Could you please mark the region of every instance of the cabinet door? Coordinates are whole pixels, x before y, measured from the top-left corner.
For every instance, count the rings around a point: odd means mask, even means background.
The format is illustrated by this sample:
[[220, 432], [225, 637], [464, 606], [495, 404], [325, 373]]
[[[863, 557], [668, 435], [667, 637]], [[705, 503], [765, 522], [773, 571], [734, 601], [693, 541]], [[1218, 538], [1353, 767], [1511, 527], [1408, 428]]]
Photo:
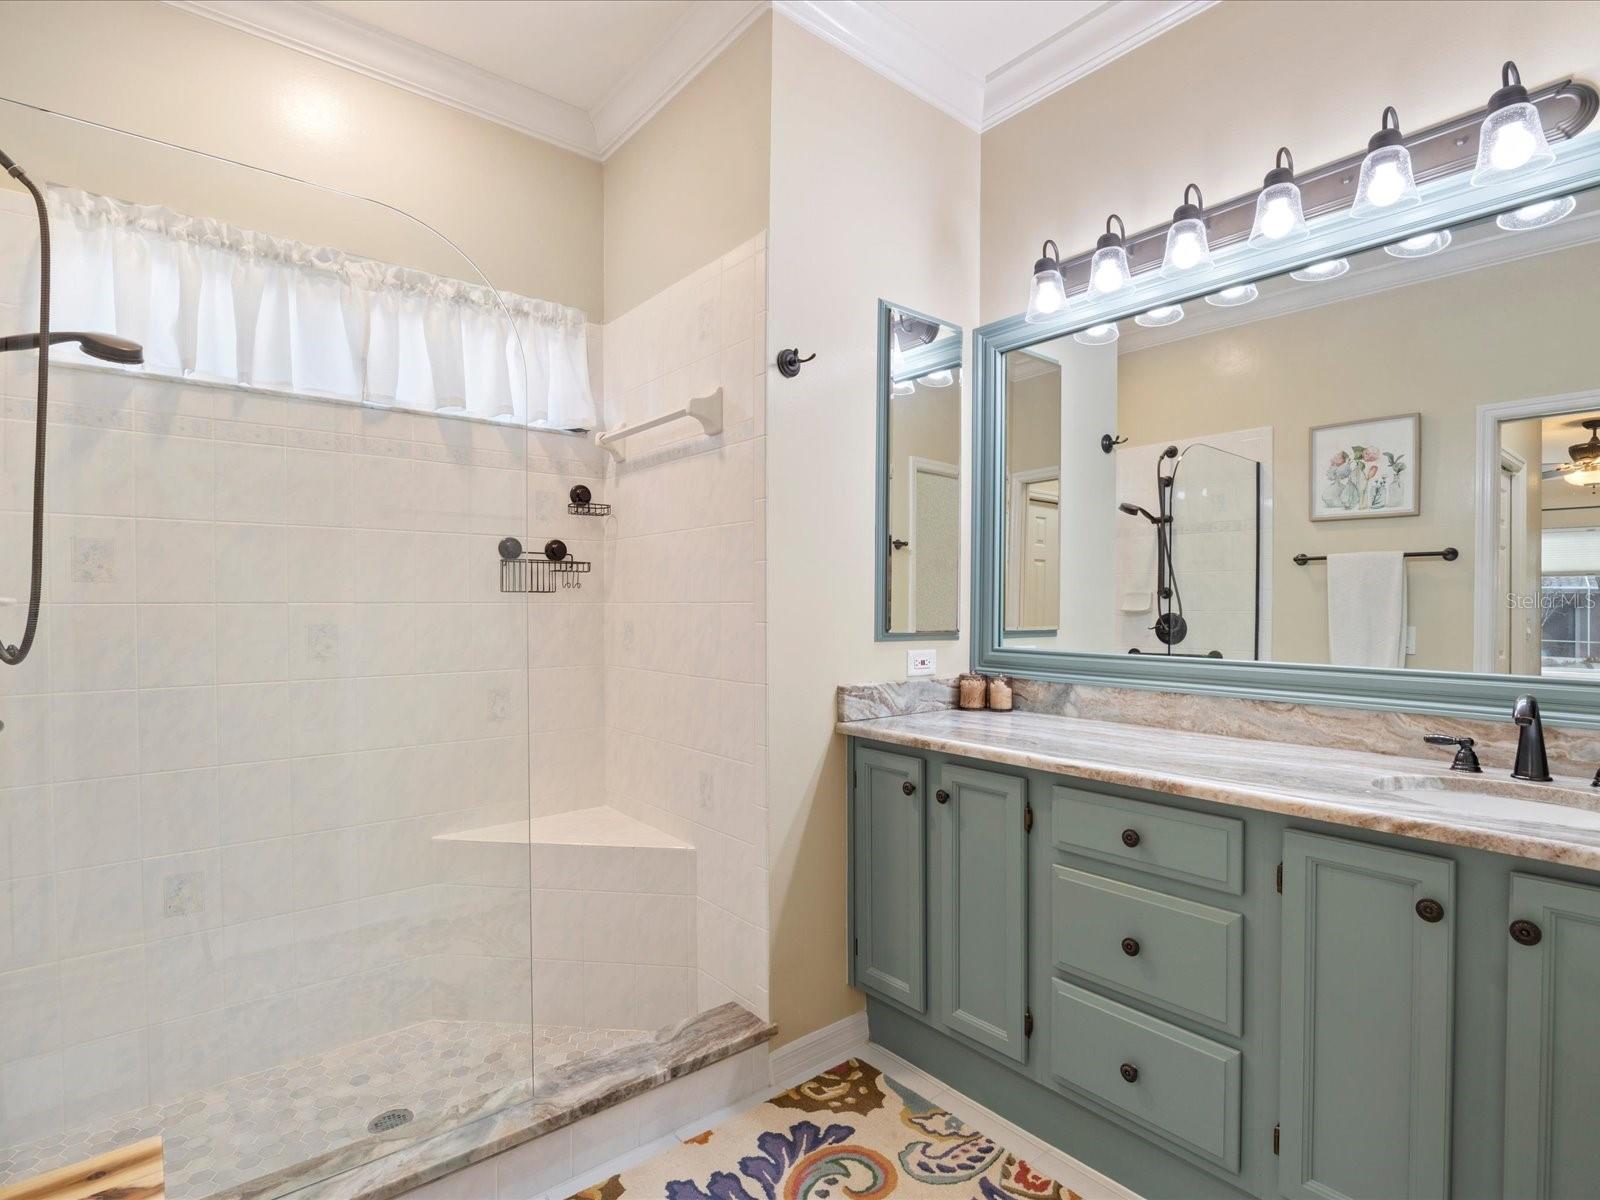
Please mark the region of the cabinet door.
[[1600, 991], [1600, 889], [1522, 875], [1511, 876], [1510, 919], [1516, 924], [1508, 938], [1507, 1071], [1505, 1098], [1505, 1196], [1523, 1200], [1593, 1197], [1600, 1179], [1600, 1138], [1596, 1137], [1596, 1114], [1600, 1112]]
[[1454, 864], [1446, 859], [1292, 831], [1284, 837], [1280, 1184], [1283, 1195], [1319, 1200], [1392, 1200], [1446, 1196], [1448, 1188]]
[[926, 806], [923, 759], [861, 747], [856, 752], [853, 810], [854, 948], [858, 985], [922, 1013], [926, 1006]]
[[948, 766], [942, 769], [934, 816], [938, 959], [937, 1001], [941, 1018], [948, 1028], [1017, 1061], [1025, 1061], [1026, 963], [1026, 785], [1024, 779], [962, 767]]

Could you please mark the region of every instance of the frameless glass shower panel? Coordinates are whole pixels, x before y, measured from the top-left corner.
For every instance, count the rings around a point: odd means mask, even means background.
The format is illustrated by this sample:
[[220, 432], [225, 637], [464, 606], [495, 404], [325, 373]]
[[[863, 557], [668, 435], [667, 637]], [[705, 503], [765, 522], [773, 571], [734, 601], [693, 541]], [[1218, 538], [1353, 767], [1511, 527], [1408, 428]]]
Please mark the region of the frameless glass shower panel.
[[1181, 650], [1187, 654], [1216, 655], [1230, 659], [1260, 658], [1260, 464], [1254, 460], [1202, 443], [1187, 445], [1174, 468], [1172, 485], [1171, 572], [1175, 611], [1181, 611], [1189, 629]]
[[[425, 225], [373, 202], [0, 102], [0, 146], [49, 190], [54, 237], [54, 325], [106, 331], [144, 344], [143, 368], [111, 366], [58, 346], [50, 361], [44, 600], [38, 641], [26, 662], [0, 676], [0, 908], [0, 1187], [151, 1134], [165, 1138], [168, 1195], [189, 1200], [249, 1185], [261, 1196], [287, 1192], [532, 1094], [530, 887], [527, 839], [490, 832], [528, 826], [527, 596], [501, 593], [497, 541], [527, 536], [526, 370], [516, 321], [468, 260]], [[37, 354], [0, 354], [0, 598], [0, 639], [18, 640], [28, 590]], [[0, 334], [35, 329], [40, 246], [30, 202], [8, 180], [0, 189]]]

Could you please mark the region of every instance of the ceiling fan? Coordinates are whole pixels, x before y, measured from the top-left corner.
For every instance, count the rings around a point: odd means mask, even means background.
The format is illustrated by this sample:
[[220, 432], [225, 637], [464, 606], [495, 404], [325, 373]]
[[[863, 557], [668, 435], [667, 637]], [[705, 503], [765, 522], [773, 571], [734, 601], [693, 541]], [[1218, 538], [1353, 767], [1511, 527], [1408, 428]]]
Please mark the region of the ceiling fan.
[[1570, 461], [1542, 471], [1542, 479], [1560, 478], [1575, 486], [1591, 486], [1600, 485], [1600, 418], [1589, 418], [1581, 421], [1582, 427], [1590, 431], [1589, 441], [1576, 443], [1568, 447]]

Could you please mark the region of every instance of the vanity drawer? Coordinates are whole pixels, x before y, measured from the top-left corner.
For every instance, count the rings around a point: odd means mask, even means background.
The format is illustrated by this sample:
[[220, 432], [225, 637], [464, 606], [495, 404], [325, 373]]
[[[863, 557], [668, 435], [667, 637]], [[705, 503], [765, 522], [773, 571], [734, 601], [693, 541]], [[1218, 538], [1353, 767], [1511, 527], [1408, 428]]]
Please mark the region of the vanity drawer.
[[1059, 849], [1110, 862], [1125, 864], [1158, 875], [1235, 894], [1243, 893], [1243, 821], [1056, 785], [1053, 789], [1053, 839]]
[[1050, 1069], [1056, 1080], [1089, 1095], [1206, 1160], [1235, 1172], [1239, 1170], [1240, 1052], [1191, 1033], [1075, 985], [1054, 979]]
[[1241, 1022], [1243, 916], [1056, 864], [1052, 880], [1052, 947], [1056, 968], [1083, 975], [1193, 1019], [1239, 1034]]

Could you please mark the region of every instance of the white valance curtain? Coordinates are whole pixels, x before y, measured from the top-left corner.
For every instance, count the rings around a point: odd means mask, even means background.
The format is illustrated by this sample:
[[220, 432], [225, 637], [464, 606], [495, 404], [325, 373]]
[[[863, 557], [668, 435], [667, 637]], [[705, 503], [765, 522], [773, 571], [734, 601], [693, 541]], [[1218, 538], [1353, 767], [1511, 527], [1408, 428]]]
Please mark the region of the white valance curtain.
[[143, 344], [146, 372], [347, 401], [466, 415], [549, 428], [592, 429], [598, 422], [588, 374], [586, 318], [580, 310], [264, 234], [150, 205], [132, 204], [72, 189], [49, 189], [54, 245], [53, 328], [110, 331]]

